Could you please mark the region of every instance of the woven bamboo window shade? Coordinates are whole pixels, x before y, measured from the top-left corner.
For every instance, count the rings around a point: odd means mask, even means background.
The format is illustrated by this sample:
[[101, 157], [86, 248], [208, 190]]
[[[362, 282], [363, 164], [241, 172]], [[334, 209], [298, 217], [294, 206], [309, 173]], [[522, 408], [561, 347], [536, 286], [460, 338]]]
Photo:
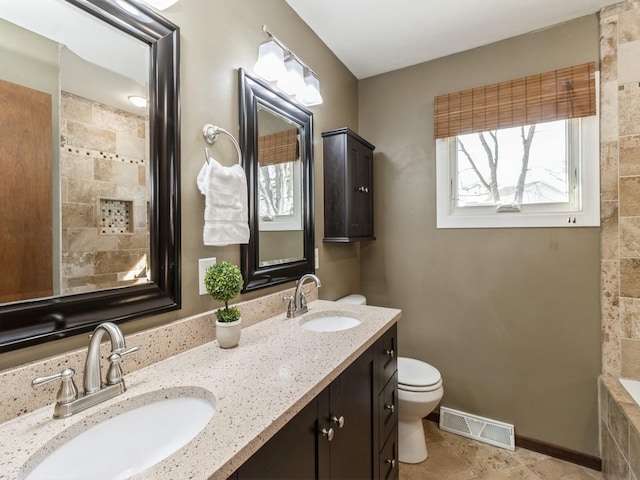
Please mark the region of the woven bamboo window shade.
[[591, 62], [518, 79], [434, 97], [435, 112], [434, 127], [435, 138], [445, 138], [458, 135], [579, 117], [596, 115], [595, 63]]
[[297, 129], [291, 129], [280, 132], [258, 137], [258, 159], [260, 166], [264, 166], [296, 161], [299, 157], [299, 147], [297, 135]]

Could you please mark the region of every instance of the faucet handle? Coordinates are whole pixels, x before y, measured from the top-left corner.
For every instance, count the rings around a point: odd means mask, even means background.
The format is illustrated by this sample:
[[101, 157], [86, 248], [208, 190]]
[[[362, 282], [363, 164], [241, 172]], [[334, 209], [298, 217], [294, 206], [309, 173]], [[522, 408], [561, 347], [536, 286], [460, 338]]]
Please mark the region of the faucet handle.
[[66, 368], [62, 372], [49, 376], [35, 378], [32, 382], [32, 386], [35, 387], [43, 385], [61, 378], [61, 384], [56, 396], [56, 400], [58, 404], [66, 404], [76, 399], [78, 393], [77, 388], [73, 380], [73, 376], [75, 373], [74, 369]]
[[120, 358], [131, 355], [136, 353], [140, 350], [139, 346], [135, 346], [128, 349], [119, 349], [111, 353], [118, 354]]
[[303, 307], [307, 305], [306, 295], [310, 293], [312, 291], [310, 290], [303, 290], [305, 291], [301, 291], [301, 296], [300, 301], [301, 307]]
[[288, 295], [282, 298], [284, 302], [288, 302], [287, 307], [287, 317], [289, 317], [293, 316], [293, 313], [295, 309], [294, 295]]
[[106, 378], [106, 385], [114, 385], [122, 381], [123, 374], [120, 365], [120, 361], [123, 357], [128, 356], [134, 354], [139, 351], [139, 346], [135, 346], [128, 349], [120, 349], [113, 351], [108, 358], [110, 365]]

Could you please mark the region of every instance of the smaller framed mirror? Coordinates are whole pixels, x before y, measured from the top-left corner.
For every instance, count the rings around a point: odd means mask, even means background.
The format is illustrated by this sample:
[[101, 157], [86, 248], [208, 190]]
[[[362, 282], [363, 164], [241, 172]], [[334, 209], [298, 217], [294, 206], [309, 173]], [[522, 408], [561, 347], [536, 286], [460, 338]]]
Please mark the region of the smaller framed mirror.
[[241, 265], [245, 283], [244, 292], [250, 291], [298, 279], [302, 274], [314, 272], [314, 239], [312, 113], [271, 89], [269, 85], [248, 75], [244, 70], [239, 69], [240, 108], [240, 138], [244, 156], [243, 164], [247, 175], [248, 189], [249, 224], [251, 233], [249, 243], [241, 248]]

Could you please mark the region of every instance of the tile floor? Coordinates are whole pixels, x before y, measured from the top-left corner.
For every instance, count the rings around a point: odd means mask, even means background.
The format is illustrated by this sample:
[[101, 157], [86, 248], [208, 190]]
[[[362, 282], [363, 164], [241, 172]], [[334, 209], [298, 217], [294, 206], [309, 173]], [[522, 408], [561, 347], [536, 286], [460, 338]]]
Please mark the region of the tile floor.
[[604, 478], [601, 473], [531, 451], [519, 448], [514, 452], [443, 431], [439, 429], [436, 423], [424, 420], [429, 457], [426, 461], [419, 465], [400, 464], [400, 480], [600, 480]]

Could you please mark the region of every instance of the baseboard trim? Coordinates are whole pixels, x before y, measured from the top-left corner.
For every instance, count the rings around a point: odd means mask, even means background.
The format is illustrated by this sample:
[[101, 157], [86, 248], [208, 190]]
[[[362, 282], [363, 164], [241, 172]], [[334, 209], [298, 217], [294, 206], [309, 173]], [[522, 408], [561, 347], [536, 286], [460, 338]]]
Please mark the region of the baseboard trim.
[[[540, 453], [565, 461], [572, 463], [597, 471], [602, 471], [602, 460], [597, 457], [562, 447], [526, 437], [516, 434], [515, 441], [516, 446]], [[435, 411], [426, 417], [426, 419], [439, 424], [439, 412]]]

